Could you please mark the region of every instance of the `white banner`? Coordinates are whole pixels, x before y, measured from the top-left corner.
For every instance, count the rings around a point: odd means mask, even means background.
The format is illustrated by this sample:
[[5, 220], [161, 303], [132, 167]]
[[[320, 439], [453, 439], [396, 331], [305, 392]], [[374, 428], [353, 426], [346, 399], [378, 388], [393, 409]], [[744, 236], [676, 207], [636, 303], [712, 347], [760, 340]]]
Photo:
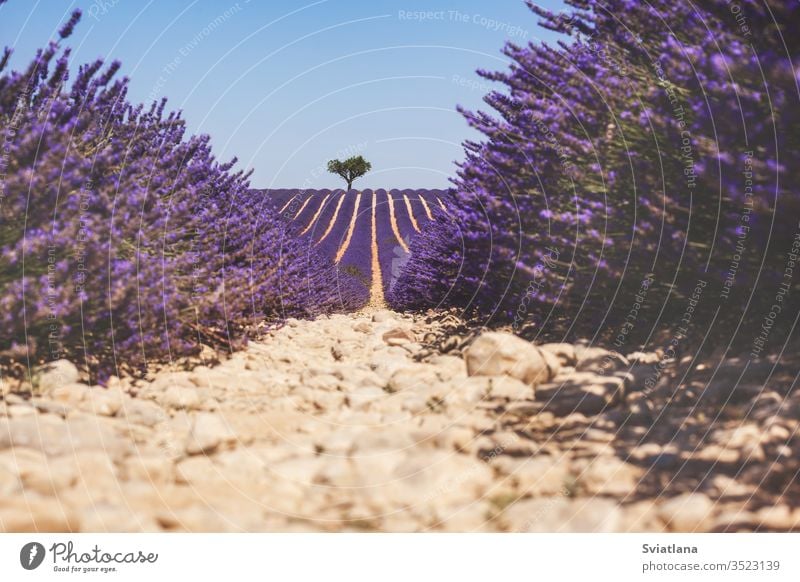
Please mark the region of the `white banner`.
[[0, 580], [112, 580], [117, 581], [180, 580], [179, 576], [194, 575], [203, 580], [284, 580], [367, 581], [371, 582], [445, 580], [489, 582], [495, 580], [612, 580], [616, 582], [631, 580], [709, 580], [800, 581], [800, 534], [559, 534], [143, 534], [1, 534], [0, 539]]

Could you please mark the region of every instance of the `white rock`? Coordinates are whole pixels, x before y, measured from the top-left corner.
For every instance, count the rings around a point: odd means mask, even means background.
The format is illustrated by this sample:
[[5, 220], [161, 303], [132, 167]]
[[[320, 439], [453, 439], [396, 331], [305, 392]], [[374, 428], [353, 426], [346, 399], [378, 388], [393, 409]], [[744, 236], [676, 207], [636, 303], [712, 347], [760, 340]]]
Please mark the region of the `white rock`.
[[562, 367], [559, 357], [552, 353], [546, 350], [539, 348], [539, 351], [545, 361], [547, 366], [550, 373], [550, 378], [555, 378], [560, 372]]
[[75, 383], [58, 386], [49, 390], [47, 394], [52, 399], [56, 401], [72, 405], [76, 405], [82, 401], [87, 395], [90, 392], [91, 388], [85, 384]]
[[368, 322], [364, 321], [360, 321], [353, 326], [354, 331], [361, 333], [368, 334], [372, 333], [374, 327]]
[[498, 376], [506, 374], [529, 385], [550, 381], [551, 375], [547, 363], [539, 350], [528, 342], [511, 334], [498, 332], [488, 332], [480, 335], [467, 350], [465, 358], [469, 375]]
[[202, 407], [203, 402], [198, 388], [174, 385], [169, 387], [163, 395], [158, 400], [161, 404], [170, 408], [177, 409], [194, 410]]
[[622, 524], [621, 511], [614, 501], [602, 498], [574, 499], [563, 497], [527, 499], [516, 503], [506, 509], [504, 517], [511, 531], [518, 532], [557, 533], [598, 533], [619, 531]]
[[13, 497], [3, 504], [2, 513], [2, 520], [3, 530], [9, 532], [29, 532], [33, 533], [50, 532], [50, 533], [79, 531], [81, 527], [81, 519], [77, 511], [68, 507], [59, 500], [52, 498], [41, 498], [30, 493], [30, 495]]
[[575, 351], [578, 359], [575, 369], [580, 372], [589, 371], [601, 374], [611, 374], [614, 372], [624, 370], [630, 367], [628, 360], [621, 354], [597, 347], [583, 347]]
[[38, 373], [38, 387], [40, 391], [46, 394], [55, 389], [66, 385], [78, 383], [80, 378], [80, 374], [76, 366], [71, 362], [67, 360], [61, 359], [49, 363], [43, 366]]
[[125, 402], [122, 409], [119, 411], [119, 415], [124, 417], [129, 423], [152, 427], [170, 420], [168, 414], [159, 406], [149, 401], [136, 399], [130, 399]]
[[634, 493], [643, 475], [643, 470], [634, 465], [623, 461], [613, 456], [604, 456], [589, 460], [583, 460], [575, 463], [573, 469], [576, 477], [583, 491], [592, 495], [599, 495], [621, 497], [629, 496]]
[[346, 400], [351, 409], [358, 410], [367, 410], [372, 405], [384, 399], [387, 395], [383, 390], [373, 387], [360, 387], [347, 394]]
[[563, 495], [569, 482], [570, 476], [569, 462], [566, 458], [547, 455], [537, 455], [537, 456], [512, 463], [508, 469], [509, 478], [516, 483], [522, 495], [543, 496]]
[[221, 445], [235, 442], [237, 436], [224, 421], [220, 415], [211, 413], [202, 412], [195, 415], [193, 421], [192, 426], [186, 446], [186, 450], [188, 454], [206, 454], [212, 452]]
[[562, 366], [574, 366], [577, 361], [574, 345], [567, 343], [547, 343], [537, 346], [543, 351], [545, 351], [557, 357]]
[[715, 504], [704, 494], [697, 492], [685, 493], [661, 503], [658, 510], [659, 515], [672, 531], [689, 533], [694, 532], [706, 531], [712, 520], [712, 512]]
[[376, 323], [385, 323], [394, 320], [394, 314], [390, 311], [383, 310], [385, 311], [379, 311], [373, 314], [372, 321]]
[[178, 463], [175, 468], [175, 478], [177, 483], [195, 485], [203, 483], [220, 478], [220, 468], [216, 466], [210, 457], [206, 456], [194, 456], [183, 460]]
[[387, 385], [388, 392], [396, 392], [420, 390], [429, 386], [437, 382], [438, 378], [436, 367], [432, 365], [420, 363], [418, 364], [411, 364], [397, 370], [392, 374]]
[[395, 327], [383, 333], [382, 336], [383, 341], [390, 345], [402, 345], [410, 342], [414, 342], [416, 339], [413, 332], [409, 329], [400, 327]]
[[467, 372], [466, 365], [463, 359], [459, 357], [447, 355], [439, 355], [431, 358], [427, 361], [432, 365], [435, 366], [437, 375], [443, 380], [449, 380], [459, 378], [467, 378]]
[[85, 411], [104, 416], [115, 416], [122, 407], [126, 396], [121, 390], [109, 388], [107, 389], [97, 386], [88, 392], [79, 405], [80, 409]]
[[168, 457], [160, 455], [143, 455], [135, 454], [125, 460], [124, 467], [128, 479], [145, 481], [155, 483], [165, 483], [172, 480], [173, 466], [173, 461]]
[[500, 376], [490, 378], [490, 390], [489, 394], [490, 398], [502, 398], [511, 401], [515, 401], [533, 399], [534, 395], [534, 388], [514, 378], [506, 376]]
[[5, 497], [13, 495], [20, 491], [22, 484], [17, 474], [2, 466], [0, 466], [0, 496]]

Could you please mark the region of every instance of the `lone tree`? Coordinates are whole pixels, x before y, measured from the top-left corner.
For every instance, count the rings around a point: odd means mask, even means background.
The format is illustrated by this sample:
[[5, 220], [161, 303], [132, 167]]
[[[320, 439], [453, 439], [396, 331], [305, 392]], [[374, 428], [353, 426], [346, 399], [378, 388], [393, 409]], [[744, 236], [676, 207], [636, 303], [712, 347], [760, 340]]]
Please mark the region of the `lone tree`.
[[371, 164], [361, 156], [354, 156], [342, 161], [337, 159], [329, 161], [327, 167], [328, 171], [337, 175], [344, 179], [347, 183], [348, 192], [352, 187], [353, 182], [364, 175], [371, 170]]

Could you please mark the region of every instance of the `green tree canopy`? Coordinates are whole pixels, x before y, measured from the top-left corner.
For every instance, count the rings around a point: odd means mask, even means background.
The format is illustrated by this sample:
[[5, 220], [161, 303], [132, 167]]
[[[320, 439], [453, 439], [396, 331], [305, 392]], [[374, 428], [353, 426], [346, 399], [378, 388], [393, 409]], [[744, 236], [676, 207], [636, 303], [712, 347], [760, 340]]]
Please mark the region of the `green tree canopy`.
[[342, 161], [337, 159], [329, 161], [327, 167], [329, 172], [336, 174], [347, 182], [347, 190], [350, 190], [354, 181], [363, 176], [371, 169], [371, 164], [361, 156], [354, 156]]

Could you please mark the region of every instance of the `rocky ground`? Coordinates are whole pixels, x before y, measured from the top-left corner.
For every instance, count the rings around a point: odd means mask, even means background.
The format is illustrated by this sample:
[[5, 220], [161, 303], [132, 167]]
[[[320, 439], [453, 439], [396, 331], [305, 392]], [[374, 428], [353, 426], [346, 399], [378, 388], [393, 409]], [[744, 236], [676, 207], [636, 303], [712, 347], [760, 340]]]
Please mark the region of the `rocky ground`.
[[667, 531], [783, 531], [800, 529], [799, 448], [800, 393], [788, 391], [792, 381], [775, 375], [768, 386], [743, 386], [736, 378], [737, 361], [679, 378], [678, 365], [656, 353], [615, 354], [599, 348], [565, 344], [534, 345], [505, 333], [453, 335], [460, 324], [451, 316], [420, 318], [381, 311], [289, 323], [224, 361], [185, 370], [160, 370], [144, 380], [114, 379], [107, 388], [82, 385], [75, 367], [59, 361], [36, 377], [33, 385], [4, 383], [0, 415], [0, 529], [8, 531]]

